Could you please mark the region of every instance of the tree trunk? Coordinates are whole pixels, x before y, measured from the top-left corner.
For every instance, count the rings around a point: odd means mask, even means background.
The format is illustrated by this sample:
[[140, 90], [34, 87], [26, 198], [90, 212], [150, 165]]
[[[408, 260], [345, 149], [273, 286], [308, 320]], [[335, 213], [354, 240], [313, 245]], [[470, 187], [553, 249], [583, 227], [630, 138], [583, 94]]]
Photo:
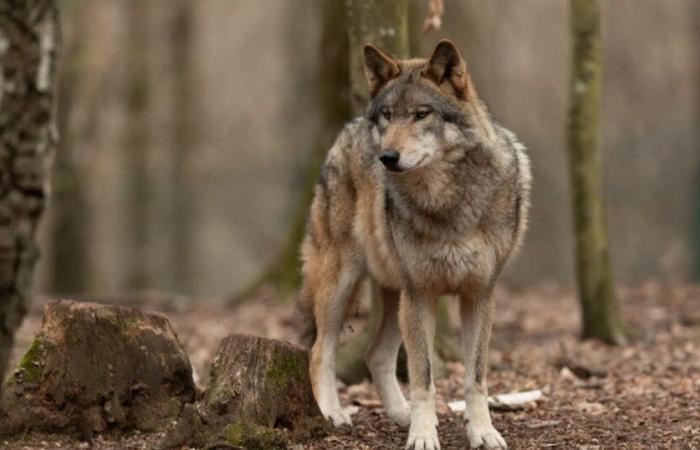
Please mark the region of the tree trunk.
[[346, 11], [344, 3], [339, 1], [325, 1], [321, 3], [323, 21], [317, 79], [320, 123], [310, 157], [301, 195], [286, 242], [279, 256], [267, 270], [247, 288], [232, 299], [233, 303], [244, 298], [262, 284], [273, 284], [283, 295], [296, 291], [300, 284], [300, 268], [299, 249], [303, 238], [307, 215], [310, 207], [319, 172], [327, 152], [344, 123], [351, 118], [349, 103], [348, 43], [346, 34], [337, 31], [346, 28]]
[[[84, 292], [87, 287], [88, 261], [88, 211], [83, 179], [85, 169], [83, 153], [87, 136], [85, 124], [76, 124], [76, 108], [86, 105], [76, 105], [77, 96], [85, 71], [85, 43], [87, 22], [90, 17], [87, 10], [91, 5], [84, 2], [77, 2], [69, 7], [82, 9], [76, 16], [75, 30], [70, 31], [73, 35], [73, 48], [65, 48], [63, 53], [71, 57], [63, 60], [58, 92], [58, 128], [61, 138], [57, 149], [53, 179], [52, 206], [49, 218], [50, 228], [50, 253], [49, 292], [63, 294]], [[70, 13], [64, 9], [62, 13]]]
[[692, 271], [691, 276], [693, 280], [700, 281], [700, 165], [695, 172], [695, 187], [692, 198], [693, 204], [691, 205], [693, 221], [692, 226], [691, 233], [693, 244], [692, 256], [693, 260]]
[[131, 0], [125, 4], [128, 19], [127, 48], [128, 60], [126, 108], [127, 112], [125, 152], [126, 160], [127, 191], [126, 212], [126, 225], [129, 253], [129, 262], [126, 283], [128, 288], [134, 290], [142, 290], [149, 287], [148, 251], [149, 235], [149, 207], [151, 200], [148, 171], [149, 123], [149, 64], [147, 23], [149, 4], [140, 0]]
[[573, 52], [571, 88], [571, 103], [569, 113], [568, 131], [570, 171], [573, 199], [577, 277], [580, 303], [582, 311], [584, 338], [598, 338], [608, 343], [619, 344], [625, 341], [624, 329], [616, 303], [612, 271], [608, 251], [608, 242], [604, 206], [599, 139], [601, 72], [600, 10], [598, 0], [571, 0], [571, 17]]
[[[692, 192], [691, 203], [692, 218], [691, 231], [691, 237], [693, 244], [691, 256], [692, 260], [691, 274], [691, 278], [697, 282], [700, 282], [700, 160], [695, 172], [694, 188]], [[696, 35], [695, 48], [700, 52], [700, 3], [695, 2], [694, 14]], [[697, 96], [696, 116], [696, 120], [700, 122], [700, 95]], [[698, 77], [696, 86], [700, 86], [700, 71], [697, 71]], [[700, 139], [700, 135], [696, 131], [696, 139]], [[700, 92], [696, 91], [698, 95]]]
[[348, 33], [350, 49], [350, 74], [352, 107], [354, 115], [360, 115], [364, 110], [368, 101], [368, 87], [364, 69], [363, 45], [367, 43], [372, 43], [398, 58], [405, 58], [409, 57], [408, 0], [347, 0]]
[[196, 138], [195, 79], [193, 53], [194, 9], [192, 0], [179, 0], [173, 4], [174, 14], [171, 24], [172, 72], [174, 78], [173, 107], [175, 116], [173, 134], [173, 168], [171, 178], [172, 193], [171, 220], [173, 231], [171, 246], [173, 267], [173, 288], [180, 292], [189, 292], [192, 288], [193, 261], [192, 256], [194, 230], [192, 221], [196, 216], [193, 210], [194, 206], [191, 187], [193, 183], [191, 172], [192, 166], [192, 154]]
[[39, 253], [35, 239], [36, 229], [48, 196], [49, 166], [57, 141], [54, 118], [55, 76], [56, 58], [59, 40], [58, 11], [52, 0], [38, 0], [33, 2], [0, 1], [0, 386], [6, 370], [14, 333], [19, 326], [26, 312], [32, 283], [33, 270]]

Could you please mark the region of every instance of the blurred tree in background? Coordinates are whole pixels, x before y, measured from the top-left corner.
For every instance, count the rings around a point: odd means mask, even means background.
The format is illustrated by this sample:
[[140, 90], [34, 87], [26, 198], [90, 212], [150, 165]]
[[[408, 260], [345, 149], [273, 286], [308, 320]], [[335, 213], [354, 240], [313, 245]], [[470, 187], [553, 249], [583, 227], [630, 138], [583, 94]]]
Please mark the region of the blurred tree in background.
[[[700, 281], [700, 164], [699, 162], [695, 172], [694, 181], [694, 191], [692, 197], [692, 201], [691, 210], [693, 211], [691, 229], [691, 238], [694, 244], [692, 252], [693, 254], [692, 278], [696, 281]], [[694, 19], [696, 33], [697, 47], [700, 48], [700, 3], [696, 3]], [[700, 111], [700, 95], [698, 95], [698, 111]], [[700, 85], [700, 72], [698, 74], [698, 85]]]
[[[312, 0], [286, 1], [273, 8], [252, 0], [173, 1], [60, 0], [66, 47], [60, 72], [58, 128], [65, 139], [57, 153], [53, 205], [40, 232], [46, 255], [38, 265], [38, 292], [47, 293], [117, 294], [144, 288], [183, 293], [214, 302], [242, 289], [264, 271], [289, 293], [298, 281], [298, 245], [318, 164], [343, 122], [351, 117], [348, 58], [338, 57], [332, 63], [320, 64], [324, 47], [342, 39], [349, 50], [345, 20], [324, 32], [323, 8], [345, 9], [345, 0], [330, 5]], [[612, 259], [617, 282], [633, 283], [652, 278], [665, 282], [687, 281], [698, 273], [697, 229], [698, 141], [698, 8], [696, 0], [679, 0], [674, 6], [650, 0], [622, 0], [614, 5], [602, 2], [606, 93], [602, 99], [600, 147], [606, 158], [604, 171]], [[535, 0], [511, 3], [474, 1], [448, 2], [441, 32], [426, 36], [419, 32], [428, 0], [408, 0], [410, 55], [423, 57], [441, 36], [453, 39], [464, 53], [476, 84], [496, 116], [515, 130], [528, 146], [535, 162], [532, 224], [521, 256], [504, 277], [504, 286], [520, 287], [542, 282], [567, 283], [573, 280], [571, 216], [559, 213], [570, 205], [565, 153], [569, 66], [569, 2], [546, 5]], [[344, 86], [324, 89], [323, 69], [345, 76]], [[133, 56], [139, 16], [146, 22], [142, 56]], [[339, 121], [331, 117], [338, 108], [324, 109], [323, 91], [346, 112]], [[133, 94], [136, 75], [148, 84], [145, 100]], [[646, 37], [644, 47], [636, 45], [642, 33]], [[141, 138], [146, 151], [135, 151]], [[139, 57], [145, 64], [134, 74]]]
[[127, 111], [127, 127], [123, 145], [126, 156], [127, 194], [127, 209], [125, 217], [129, 248], [131, 252], [126, 281], [127, 290], [143, 290], [150, 287], [150, 272], [148, 252], [148, 246], [151, 236], [149, 226], [149, 210], [152, 206], [152, 195], [149, 180], [149, 147], [153, 144], [149, 131], [150, 122], [149, 111], [150, 97], [154, 86], [151, 82], [150, 72], [152, 55], [148, 30], [151, 2], [139, 0], [129, 0], [127, 8], [127, 58], [126, 62], [127, 90], [125, 99]]
[[600, 8], [598, 0], [571, 0], [572, 52], [573, 61], [571, 83], [571, 100], [568, 129], [570, 160], [570, 173], [572, 188], [572, 207], [574, 214], [576, 261], [579, 295], [582, 312], [584, 338], [598, 338], [608, 343], [619, 344], [625, 341], [624, 329], [616, 303], [612, 270], [608, 250], [608, 239], [605, 221], [605, 206], [602, 184], [602, 167], [599, 132], [600, 128], [600, 95], [602, 74], [600, 23]]
[[691, 209], [693, 213], [692, 234], [694, 263], [692, 269], [693, 271], [692, 276], [695, 281], [700, 281], [700, 167], [698, 167], [695, 180], [696, 179], [693, 203]]
[[176, 0], [172, 5], [174, 12], [171, 20], [170, 31], [173, 84], [174, 143], [173, 152], [173, 169], [171, 173], [170, 205], [171, 225], [173, 229], [173, 236], [171, 240], [171, 259], [173, 263], [173, 289], [177, 292], [186, 292], [190, 289], [192, 276], [194, 272], [192, 252], [194, 241], [196, 215], [192, 193], [193, 178], [191, 174], [193, 155], [196, 137], [195, 79], [196, 59], [194, 44], [194, 3], [190, 0]]
[[303, 238], [307, 216], [320, 169], [327, 152], [339, 131], [352, 115], [349, 105], [348, 39], [346, 34], [342, 32], [346, 27], [346, 13], [344, 1], [321, 2], [321, 10], [322, 25], [318, 66], [317, 67], [317, 91], [320, 122], [316, 132], [316, 136], [307, 166], [300, 199], [296, 207], [286, 241], [279, 256], [263, 274], [242, 292], [234, 297], [234, 302], [245, 297], [263, 284], [271, 284], [283, 294], [293, 293], [300, 286], [300, 254], [299, 249]]
[[48, 164], [53, 156], [57, 138], [54, 120], [55, 72], [59, 38], [58, 14], [53, 0], [38, 0], [33, 2], [0, 2], [0, 106], [0, 210], [0, 390], [2, 385], [15, 333], [27, 311], [35, 263], [40, 253], [35, 238], [36, 230], [45, 205], [48, 192], [50, 168]]
[[55, 158], [50, 212], [52, 224], [50, 231], [49, 252], [52, 262], [49, 268], [50, 283], [54, 292], [63, 294], [84, 292], [87, 288], [88, 248], [90, 240], [88, 234], [89, 211], [83, 177], [85, 172], [86, 144], [89, 140], [90, 125], [79, 119], [96, 117], [79, 110], [77, 103], [81, 98], [78, 91], [80, 84], [90, 83], [85, 78], [89, 76], [84, 45], [87, 35], [90, 3], [83, 1], [64, 1], [59, 3], [62, 12], [73, 13], [72, 8], [83, 8], [83, 13], [76, 15], [76, 19], [72, 32], [74, 37], [63, 47], [62, 74], [59, 83], [57, 106], [57, 127], [61, 134]]

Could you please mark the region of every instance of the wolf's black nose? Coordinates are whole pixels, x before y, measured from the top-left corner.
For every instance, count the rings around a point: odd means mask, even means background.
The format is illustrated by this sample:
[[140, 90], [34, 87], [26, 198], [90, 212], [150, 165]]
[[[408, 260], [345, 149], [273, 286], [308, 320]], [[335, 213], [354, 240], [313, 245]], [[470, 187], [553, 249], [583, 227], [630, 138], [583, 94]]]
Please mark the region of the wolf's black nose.
[[388, 149], [382, 153], [379, 159], [384, 165], [387, 169], [392, 170], [398, 170], [398, 164], [400, 157], [399, 152], [393, 149]]

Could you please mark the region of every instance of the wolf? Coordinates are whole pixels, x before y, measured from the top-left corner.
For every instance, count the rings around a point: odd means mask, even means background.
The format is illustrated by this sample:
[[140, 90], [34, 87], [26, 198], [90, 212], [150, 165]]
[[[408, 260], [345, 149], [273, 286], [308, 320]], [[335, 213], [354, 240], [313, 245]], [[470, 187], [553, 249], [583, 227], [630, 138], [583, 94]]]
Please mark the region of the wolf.
[[[369, 44], [364, 47], [364, 62], [370, 99], [364, 115], [347, 124], [328, 153], [317, 183], [301, 248], [303, 280], [298, 302], [311, 346], [309, 367], [313, 393], [323, 415], [337, 426], [351, 425], [351, 419], [338, 400], [335, 378], [335, 352], [343, 321], [363, 279], [370, 276], [381, 287], [383, 308], [382, 322], [365, 358], [388, 417], [401, 426], [409, 426], [407, 449], [439, 449], [433, 371], [436, 300], [446, 294], [459, 298], [465, 371], [466, 435], [472, 448], [506, 448], [506, 442], [492, 424], [487, 403], [487, 355], [495, 306], [492, 291], [501, 271], [520, 246], [527, 226], [531, 177], [526, 151], [515, 135], [492, 119], [484, 103], [479, 99], [460, 52], [450, 40], [442, 40], [428, 59], [399, 60]], [[397, 354], [402, 341], [407, 352], [410, 386], [410, 404], [406, 401], [396, 377]]]

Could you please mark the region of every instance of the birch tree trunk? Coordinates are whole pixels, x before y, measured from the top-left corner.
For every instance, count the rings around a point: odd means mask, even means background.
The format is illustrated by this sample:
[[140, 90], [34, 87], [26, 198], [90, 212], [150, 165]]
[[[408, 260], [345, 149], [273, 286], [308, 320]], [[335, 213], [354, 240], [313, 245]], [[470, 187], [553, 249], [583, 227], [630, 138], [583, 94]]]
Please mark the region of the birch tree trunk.
[[27, 310], [34, 268], [39, 253], [35, 235], [49, 192], [50, 163], [57, 141], [57, 134], [54, 121], [55, 72], [59, 36], [58, 13], [54, 0], [19, 1], [1, 0], [0, 5], [0, 390], [2, 385], [14, 336]]
[[571, 89], [571, 103], [569, 112], [568, 133], [571, 187], [572, 185], [576, 260], [579, 297], [582, 313], [584, 338], [598, 338], [608, 343], [617, 344], [623, 343], [625, 339], [624, 329], [616, 303], [612, 270], [608, 252], [608, 244], [602, 183], [600, 141], [599, 137], [601, 74], [600, 8], [598, 0], [571, 0], [571, 20], [573, 51]]

